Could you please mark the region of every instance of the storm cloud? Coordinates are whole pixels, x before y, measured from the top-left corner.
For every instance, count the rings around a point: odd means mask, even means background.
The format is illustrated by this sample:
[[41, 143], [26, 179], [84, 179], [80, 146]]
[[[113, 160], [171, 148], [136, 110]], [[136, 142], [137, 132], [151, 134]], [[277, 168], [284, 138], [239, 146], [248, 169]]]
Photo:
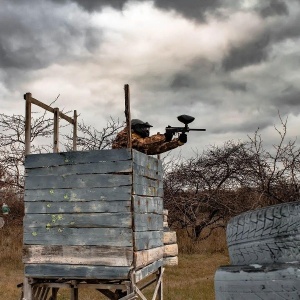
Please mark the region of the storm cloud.
[[154, 126], [153, 130], [163, 132], [166, 125], [178, 126], [176, 116], [183, 113], [195, 116], [193, 127], [207, 128], [207, 132], [197, 135], [191, 134], [185, 150], [187, 155], [193, 153], [191, 149], [202, 148], [209, 144], [221, 143], [229, 139], [243, 139], [260, 127], [267, 135], [278, 121], [278, 111], [283, 118], [292, 116], [292, 132], [296, 132], [295, 128], [300, 126], [300, 92], [298, 88], [300, 60], [299, 52], [300, 42], [300, 2], [295, 0], [238, 1], [222, 0], [204, 1], [158, 0], [152, 1], [114, 0], [92, 1], [74, 0], [0, 0], [0, 85], [1, 111], [7, 113], [24, 112], [20, 106], [23, 94], [29, 91], [39, 100], [49, 103], [60, 93], [57, 105], [71, 109], [77, 109], [85, 121], [98, 128], [103, 127], [110, 115], [115, 118], [124, 119], [124, 84], [129, 83], [131, 91], [132, 117], [146, 120]]
[[269, 35], [265, 34], [257, 37], [253, 40], [251, 40], [247, 43], [243, 45], [237, 46], [232, 47], [229, 54], [223, 59], [222, 65], [225, 71], [230, 71], [241, 68], [246, 66], [258, 64], [268, 59], [268, 48], [270, 41]]
[[[182, 15], [186, 17], [191, 18], [198, 20], [204, 20], [206, 12], [211, 12], [215, 9], [220, 6], [222, 0], [211, 0], [189, 1], [188, 5], [185, 1], [180, 0], [154, 0], [154, 4], [159, 8], [169, 11], [169, 10], [173, 10]], [[52, 0], [53, 2], [60, 3], [67, 3], [72, 1], [80, 6], [84, 9], [90, 12], [100, 10], [108, 6], [117, 9], [122, 10], [125, 4], [129, 2], [135, 2], [130, 0], [81, 0]], [[140, 2], [148, 0], [141, 0]]]
[[90, 12], [96, 11], [103, 8], [103, 7], [107, 6], [121, 10], [126, 2], [127, 2], [127, 0], [123, 1], [125, 0], [50, 0], [56, 3], [64, 3], [64, 4], [72, 2], [76, 3], [81, 7], [86, 10]]
[[[7, 69], [11, 68], [29, 70], [44, 68], [53, 63], [63, 63], [84, 56], [88, 56], [99, 43], [101, 39], [101, 31], [97, 30], [90, 25], [88, 19], [88, 15], [80, 12], [74, 7], [63, 7], [51, 4], [51, 2], [43, 1], [32, 1], [33, 9], [29, 9], [28, 5], [23, 1], [5, 1], [1, 3], [0, 18], [0, 67]], [[74, 14], [73, 17], [79, 17], [76, 21], [72, 18], [68, 18], [68, 14]]]
[[264, 17], [277, 16], [275, 15], [282, 16], [286, 16], [289, 14], [289, 10], [287, 5], [284, 1], [276, 0], [272, 0], [268, 3], [267, 1], [263, 1], [263, 5], [264, 5], [260, 10], [261, 15]]

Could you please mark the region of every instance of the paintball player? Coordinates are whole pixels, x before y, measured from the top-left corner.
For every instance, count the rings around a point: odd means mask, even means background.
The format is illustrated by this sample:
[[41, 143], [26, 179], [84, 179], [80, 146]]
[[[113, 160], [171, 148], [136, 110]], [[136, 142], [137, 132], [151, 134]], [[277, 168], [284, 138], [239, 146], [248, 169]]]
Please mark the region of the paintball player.
[[[163, 153], [183, 145], [187, 142], [187, 136], [185, 133], [181, 133], [178, 138], [173, 138], [174, 133], [168, 132], [164, 134], [157, 134], [150, 136], [150, 127], [154, 127], [147, 122], [144, 122], [138, 119], [132, 119], [131, 123], [132, 137], [132, 148], [149, 155], [153, 155]], [[113, 143], [112, 148], [114, 149], [127, 148], [127, 126], [122, 131], [118, 133], [116, 138]]]

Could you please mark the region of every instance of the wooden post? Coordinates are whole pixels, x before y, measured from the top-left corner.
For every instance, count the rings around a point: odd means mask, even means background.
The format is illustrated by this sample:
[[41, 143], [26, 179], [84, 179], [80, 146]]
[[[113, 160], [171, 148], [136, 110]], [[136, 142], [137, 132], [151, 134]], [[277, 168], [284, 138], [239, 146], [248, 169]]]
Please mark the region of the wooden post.
[[74, 110], [74, 114], [73, 121], [74, 119], [73, 128], [73, 151], [76, 151], [77, 149], [77, 112], [78, 111]]
[[23, 292], [24, 292], [23, 296], [23, 300], [33, 300], [32, 288], [30, 284], [29, 283], [29, 278], [25, 277], [24, 279], [23, 288]]
[[57, 300], [57, 294], [59, 289], [57, 288], [52, 288], [52, 291], [51, 300]]
[[54, 136], [53, 147], [53, 151], [54, 153], [58, 153], [59, 151], [59, 108], [54, 108]]
[[[161, 158], [160, 154], [157, 154], [157, 159], [160, 159]], [[157, 134], [160, 134], [160, 132], [157, 132]]]
[[78, 288], [71, 288], [71, 300], [78, 300], [79, 299], [78, 296], [79, 295], [78, 292]]
[[25, 118], [25, 155], [30, 154], [31, 135], [31, 93], [26, 93], [24, 96], [25, 102], [26, 100]]
[[78, 300], [78, 288], [76, 280], [72, 280], [71, 283], [72, 287], [71, 285], [71, 300]]
[[130, 103], [130, 94], [129, 85], [127, 84], [126, 83], [124, 87], [125, 93], [125, 111], [126, 123], [128, 131], [127, 148], [132, 148], [132, 144], [131, 129], [131, 120]]
[[[157, 279], [159, 284], [158, 295], [158, 300], [163, 300], [163, 278], [164, 268], [162, 267], [159, 268], [159, 273]], [[160, 284], [159, 282], [160, 279]]]

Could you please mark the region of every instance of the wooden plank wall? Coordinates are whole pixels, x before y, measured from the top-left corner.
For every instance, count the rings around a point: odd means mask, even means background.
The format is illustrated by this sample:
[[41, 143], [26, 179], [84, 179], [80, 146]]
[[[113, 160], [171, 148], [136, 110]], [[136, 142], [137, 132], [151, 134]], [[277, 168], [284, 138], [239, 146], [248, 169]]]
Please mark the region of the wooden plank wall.
[[134, 263], [136, 278], [137, 281], [141, 280], [161, 267], [164, 250], [163, 235], [163, 199], [162, 164], [160, 160], [137, 151], [133, 150], [133, 192], [132, 196], [133, 206], [134, 254]]
[[153, 157], [146, 155], [134, 150], [119, 149], [97, 151], [31, 155], [26, 158], [25, 167], [26, 171], [25, 194], [24, 243], [24, 251], [23, 260], [25, 264], [25, 275], [31, 277], [47, 277], [114, 279], [128, 279], [130, 272], [134, 267], [137, 281], [141, 280], [158, 269], [162, 265], [164, 249], [163, 236], [163, 205], [162, 166], [160, 161]]
[[[23, 260], [25, 264], [25, 275], [31, 277], [48, 277], [114, 279], [127, 279], [132, 268], [134, 255], [133, 250], [133, 221], [131, 208], [132, 204], [132, 171], [133, 167], [131, 153], [127, 148], [118, 150], [109, 150], [30, 155], [26, 158], [25, 167], [26, 172], [25, 191], [24, 246]], [[155, 228], [155, 222], [149, 222], [149, 228]], [[145, 238], [141, 237], [140, 245], [145, 244]], [[137, 180], [140, 186], [146, 182]]]

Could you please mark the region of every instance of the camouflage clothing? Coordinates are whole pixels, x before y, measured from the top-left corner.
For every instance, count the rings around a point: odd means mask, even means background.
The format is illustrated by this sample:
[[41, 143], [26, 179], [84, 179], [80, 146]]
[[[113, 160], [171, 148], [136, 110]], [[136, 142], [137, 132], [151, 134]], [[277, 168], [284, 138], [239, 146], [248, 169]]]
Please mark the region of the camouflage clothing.
[[[132, 148], [149, 155], [153, 155], [162, 153], [173, 149], [179, 146], [184, 145], [176, 138], [169, 142], [165, 142], [165, 134], [156, 134], [149, 137], [142, 138], [141, 136], [136, 133], [132, 131]], [[127, 148], [127, 128], [125, 128], [120, 132], [119, 132], [112, 146], [113, 149]]]

